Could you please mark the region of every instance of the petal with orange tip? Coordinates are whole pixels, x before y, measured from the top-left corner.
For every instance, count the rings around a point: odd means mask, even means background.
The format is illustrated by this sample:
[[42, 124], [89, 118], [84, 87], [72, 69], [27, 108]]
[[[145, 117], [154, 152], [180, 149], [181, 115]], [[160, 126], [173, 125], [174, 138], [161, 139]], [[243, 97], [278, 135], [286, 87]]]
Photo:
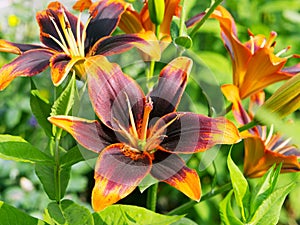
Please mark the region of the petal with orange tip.
[[1, 39], [0, 40], [0, 52], [7, 52], [9, 53], [21, 55], [23, 53], [29, 50], [35, 49], [39, 49], [43, 48], [43, 47], [39, 45], [27, 44], [22, 44], [11, 42]]
[[279, 81], [289, 79], [293, 75], [281, 71], [287, 59], [282, 58], [278, 63], [274, 63], [271, 58], [271, 54], [273, 54], [270, 49], [266, 48], [262, 48], [257, 50], [250, 60], [247, 67], [247, 71], [244, 77], [243, 83], [239, 86], [240, 92], [240, 97], [243, 99], [261, 90], [271, 84]]
[[232, 103], [232, 111], [235, 118], [240, 125], [244, 125], [250, 122], [251, 120], [251, 119], [246, 111], [243, 107], [239, 94], [239, 89], [235, 85], [229, 84], [224, 84], [226, 85], [222, 85], [221, 89], [226, 99]]
[[92, 18], [89, 23], [86, 31], [87, 33], [85, 43], [86, 48], [85, 51], [88, 52], [90, 47], [92, 47], [97, 41], [99, 39], [103, 37], [108, 36], [114, 31], [119, 21], [121, 16], [125, 10], [128, 5], [129, 4], [122, 0], [103, 0], [95, 2], [91, 5], [89, 11]]
[[2, 90], [7, 87], [14, 78], [21, 76], [28, 77], [33, 76], [41, 72], [46, 69], [49, 65], [49, 61], [53, 54], [53, 52], [49, 50], [43, 49], [35, 49], [27, 51], [19, 56], [11, 62], [2, 67], [0, 71], [0, 90]]
[[233, 144], [239, 142], [241, 139], [238, 131], [234, 124], [225, 118], [220, 117], [218, 118], [211, 118], [206, 116], [193, 113], [179, 113], [176, 112], [168, 114], [157, 121], [152, 130], [153, 133], [159, 132], [162, 128], [166, 127], [164, 133], [162, 133], [163, 139], [159, 146], [165, 151], [172, 153], [191, 153], [205, 151], [217, 144]]
[[235, 22], [233, 18], [229, 12], [222, 6], [218, 6], [214, 12], [210, 17], [217, 19], [220, 23], [222, 37], [224, 42], [225, 46], [229, 52], [233, 63], [233, 82], [236, 86], [240, 88], [240, 87], [243, 82], [244, 76], [247, 69], [247, 64], [251, 56], [251, 51], [238, 40], [236, 33], [236, 27]]
[[133, 9], [131, 7], [127, 7], [125, 11], [122, 15], [120, 21], [118, 25], [122, 31], [123, 29], [123, 31], [128, 34], [133, 33], [140, 33], [145, 32], [145, 30], [142, 25], [141, 23], [139, 14]]
[[186, 166], [184, 162], [180, 157], [175, 154], [172, 154], [158, 150], [154, 154], [154, 158], [152, 168], [150, 174], [155, 178], [159, 180], [167, 183], [174, 187], [186, 195], [190, 198], [194, 200], [199, 201], [201, 196], [201, 191], [200, 180], [198, 175], [196, 171], [191, 169]]
[[244, 162], [244, 174], [248, 177], [260, 177], [264, 175], [271, 166], [282, 163], [281, 172], [296, 172], [300, 171], [300, 163], [299, 163], [296, 155], [284, 155], [277, 152], [274, 152], [265, 148], [264, 142], [258, 137], [249, 137], [244, 140], [245, 151]]
[[151, 167], [151, 159], [149, 153], [136, 152], [138, 151], [130, 148], [130, 147], [123, 144], [115, 144], [109, 146], [101, 152], [96, 164], [94, 179], [95, 177], [95, 185], [93, 189], [92, 196], [92, 206], [95, 211], [99, 211], [125, 197], [130, 194], [150, 171]]
[[[50, 60], [51, 74], [52, 80], [55, 86], [57, 86], [61, 84], [64, 80], [67, 75], [68, 75], [72, 68], [74, 69], [74, 65], [79, 62], [84, 60], [83, 58], [79, 57], [75, 57], [71, 58], [69, 55], [62, 53], [58, 54], [55, 54]], [[77, 71], [76, 76], [81, 78], [86, 76], [84, 75], [86, 74], [79, 74]], [[85, 73], [84, 70], [83, 73]]]
[[79, 144], [90, 150], [95, 152], [99, 152], [107, 146], [113, 143], [118, 142], [115, 132], [110, 129], [100, 122], [96, 121], [87, 120], [71, 116], [53, 116], [48, 118], [51, 123], [63, 129], [72, 135]]
[[90, 0], [78, 0], [73, 6], [72, 8], [75, 10], [82, 12], [83, 10], [88, 9], [89, 9], [92, 4], [92, 1]]
[[143, 117], [143, 113], [145, 101], [145, 97], [143, 92], [139, 85], [130, 77], [124, 74], [119, 66], [120, 65], [110, 63], [104, 56], [96, 56], [87, 58], [84, 64], [87, 74], [88, 90], [92, 105], [98, 117], [105, 124], [113, 129], [118, 130], [129, 129], [133, 122], [130, 118], [130, 114], [132, 114], [135, 121], [141, 121]]
[[131, 34], [126, 34], [111, 36], [104, 37], [98, 40], [88, 54], [91, 55], [102, 55], [109, 56], [115, 54], [121, 53], [129, 50], [134, 47], [138, 48], [140, 50], [149, 56], [153, 60], [159, 61], [160, 57], [160, 53], [161, 55], [159, 43], [153, 32], [143, 32], [145, 33]]
[[169, 64], [164, 67], [160, 73], [159, 80], [157, 86], [153, 88], [153, 90], [148, 94], [153, 102], [153, 108], [151, 112], [151, 117], [161, 117], [167, 114], [175, 111], [181, 99], [183, 93], [185, 89], [187, 83], [188, 77], [192, 68], [192, 64], [193, 64], [192, 60], [186, 57], [178, 57], [170, 62]]

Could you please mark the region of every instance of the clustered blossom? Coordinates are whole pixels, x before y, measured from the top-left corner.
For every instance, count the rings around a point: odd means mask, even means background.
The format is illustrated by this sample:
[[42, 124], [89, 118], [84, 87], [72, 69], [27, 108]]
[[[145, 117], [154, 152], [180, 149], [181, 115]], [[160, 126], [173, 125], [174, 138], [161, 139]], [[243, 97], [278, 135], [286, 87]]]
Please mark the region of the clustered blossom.
[[[201, 197], [201, 184], [197, 171], [188, 167], [179, 154], [191, 154], [205, 151], [218, 144], [234, 144], [244, 139], [244, 174], [249, 177], [260, 177], [274, 164], [282, 163], [282, 172], [300, 172], [300, 153], [298, 148], [288, 139], [265, 126], [257, 125], [241, 133], [231, 121], [223, 117], [213, 118], [191, 112], [178, 112], [177, 108], [186, 87], [193, 63], [191, 59], [181, 56], [172, 60], [161, 70], [156, 85], [146, 94], [134, 79], [124, 73], [118, 64], [110, 62], [107, 56], [124, 52], [134, 47], [142, 52], [142, 58], [154, 61], [160, 59], [161, 53], [171, 41], [170, 29], [173, 16], [180, 16], [180, 0], [164, 0], [165, 9], [163, 19], [159, 24], [159, 29], [150, 19], [148, 1], [144, 1], [143, 7], [139, 13], [128, 3], [122, 0], [99, 0], [94, 3], [90, 0], [78, 0], [72, 9], [80, 11], [78, 18], [57, 1], [51, 2], [45, 10], [37, 13], [36, 17], [40, 30], [40, 45], [15, 43], [5, 40], [0, 40], [0, 51], [19, 55], [13, 61], [0, 68], [0, 90], [6, 88], [14, 78], [22, 76], [28, 77], [35, 76], [50, 67], [53, 84], [58, 87], [70, 73], [74, 73], [76, 77], [87, 82], [89, 98], [97, 119], [91, 120], [74, 116], [60, 115], [48, 117], [50, 122], [71, 134], [77, 142], [87, 149], [98, 154], [94, 175], [95, 183], [92, 194], [92, 205], [95, 211], [101, 210], [127, 196], [149, 175], [174, 187], [193, 200], [199, 201]], [[231, 109], [238, 125], [243, 126], [254, 121], [256, 109], [262, 106], [265, 100], [264, 89], [275, 82], [289, 79], [299, 72], [300, 64], [289, 67], [284, 67], [288, 59], [274, 53], [276, 32], [271, 32], [269, 38], [249, 32], [250, 40], [244, 43], [239, 40], [234, 19], [224, 7], [220, 6], [209, 16], [219, 21], [224, 44], [230, 55], [233, 69], [233, 84], [224, 84], [221, 88], [224, 95], [232, 105]], [[203, 18], [205, 11], [190, 20], [185, 25], [191, 26]], [[291, 101], [297, 101], [299, 97], [298, 88], [294, 85]], [[87, 8], [89, 15], [86, 25], [81, 22], [81, 15]], [[242, 101], [249, 98], [250, 104], [249, 111], [244, 110]], [[126, 34], [112, 35], [118, 26]], [[275, 96], [286, 96], [288, 92], [283, 87], [284, 92]], [[284, 110], [285, 115], [297, 109]], [[292, 107], [290, 103], [285, 101], [285, 106]]]

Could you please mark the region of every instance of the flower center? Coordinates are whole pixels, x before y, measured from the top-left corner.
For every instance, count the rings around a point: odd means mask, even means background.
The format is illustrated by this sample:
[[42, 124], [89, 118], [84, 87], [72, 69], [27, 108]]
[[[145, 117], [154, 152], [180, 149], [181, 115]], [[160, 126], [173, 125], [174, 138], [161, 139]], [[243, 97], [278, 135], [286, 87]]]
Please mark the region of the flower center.
[[80, 12], [77, 20], [76, 29], [76, 37], [75, 37], [73, 32], [68, 18], [63, 8], [61, 8], [57, 15], [62, 31], [60, 30], [58, 25], [55, 21], [54, 17], [50, 14], [49, 17], [54, 26], [57, 33], [59, 37], [59, 39], [55, 38], [54, 36], [50, 35], [50, 38], [60, 46], [64, 52], [72, 57], [72, 56], [83, 57], [85, 56], [85, 51], [84, 44], [86, 36], [86, 30], [89, 23], [91, 19], [91, 17], [89, 18], [82, 31], [81, 33], [81, 18], [82, 12]]

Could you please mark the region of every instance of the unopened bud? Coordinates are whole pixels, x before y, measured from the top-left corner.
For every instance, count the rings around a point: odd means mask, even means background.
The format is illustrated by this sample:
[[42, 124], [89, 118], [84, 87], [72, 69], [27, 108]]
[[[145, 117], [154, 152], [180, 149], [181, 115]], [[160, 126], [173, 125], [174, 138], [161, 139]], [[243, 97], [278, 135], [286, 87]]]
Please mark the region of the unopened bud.
[[165, 7], [165, 3], [164, 0], [148, 0], [148, 8], [150, 16], [151, 21], [156, 25], [160, 25], [162, 22], [164, 18]]

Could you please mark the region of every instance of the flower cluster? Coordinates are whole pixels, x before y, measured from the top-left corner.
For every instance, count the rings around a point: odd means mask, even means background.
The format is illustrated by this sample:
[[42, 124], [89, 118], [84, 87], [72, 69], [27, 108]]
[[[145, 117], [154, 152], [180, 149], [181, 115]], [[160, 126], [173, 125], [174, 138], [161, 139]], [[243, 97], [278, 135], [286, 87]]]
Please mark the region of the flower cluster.
[[[155, 65], [168, 45], [172, 42], [171, 25], [173, 17], [180, 17], [182, 12], [179, 0], [146, 1], [139, 12], [134, 9], [132, 5], [122, 0], [99, 0], [94, 3], [88, 0], [78, 0], [72, 9], [79, 11], [77, 17], [60, 2], [51, 2], [45, 10], [37, 13], [36, 19], [40, 29], [40, 44], [22, 44], [0, 39], [0, 51], [19, 55], [0, 69], [0, 90], [4, 89], [17, 77], [32, 77], [50, 67], [51, 76], [54, 86], [64, 85], [67, 81], [66, 77], [70, 74], [75, 75], [78, 80], [86, 82], [88, 95], [93, 111], [97, 117], [94, 121], [66, 113], [62, 115], [48, 115], [48, 120], [53, 125], [68, 132], [84, 148], [98, 154], [94, 174], [95, 183], [92, 193], [92, 206], [95, 211], [99, 211], [127, 196], [148, 176], [171, 185], [193, 200], [199, 201], [202, 193], [199, 175], [195, 169], [189, 168], [181, 156], [183, 154], [192, 154], [205, 151], [216, 145], [232, 145], [243, 140], [244, 146], [244, 174], [249, 177], [260, 177], [274, 164], [282, 164], [282, 172], [293, 172], [300, 171], [300, 151], [291, 141], [275, 130], [259, 123], [255, 115], [258, 109], [262, 107], [287, 115], [299, 108], [299, 80], [295, 78], [300, 68], [299, 64], [289, 67], [284, 67], [289, 57], [280, 57], [289, 47], [276, 54], [274, 52], [276, 32], [271, 32], [268, 38], [262, 35], [255, 35], [249, 31], [249, 41], [243, 43], [238, 39], [235, 22], [230, 13], [220, 5], [210, 15], [210, 19], [216, 19], [220, 25], [222, 39], [232, 61], [233, 73], [233, 84], [223, 84], [221, 89], [225, 97], [231, 104], [228, 111], [232, 112], [236, 120], [234, 122], [224, 117], [212, 117], [192, 112], [182, 112], [177, 110], [193, 69], [193, 60], [185, 56], [178, 55], [160, 68], [159, 77], [147, 92], [139, 85], [135, 79], [125, 73], [117, 62], [112, 62], [111, 55], [123, 53], [133, 48], [137, 48], [141, 56], [148, 68], [147, 82], [152, 82]], [[273, 83], [291, 79], [295, 79], [286, 85], [264, 105], [265, 99], [264, 89]], [[188, 28], [205, 18], [206, 11], [186, 22]], [[81, 20], [82, 15], [87, 9], [88, 17], [85, 25]], [[245, 110], [243, 100], [249, 100], [249, 111]], [[287, 99], [279, 108], [277, 103], [282, 101], [284, 95]], [[247, 127], [248, 123], [254, 126]]]

